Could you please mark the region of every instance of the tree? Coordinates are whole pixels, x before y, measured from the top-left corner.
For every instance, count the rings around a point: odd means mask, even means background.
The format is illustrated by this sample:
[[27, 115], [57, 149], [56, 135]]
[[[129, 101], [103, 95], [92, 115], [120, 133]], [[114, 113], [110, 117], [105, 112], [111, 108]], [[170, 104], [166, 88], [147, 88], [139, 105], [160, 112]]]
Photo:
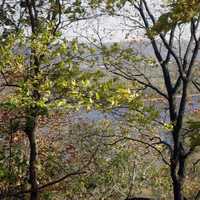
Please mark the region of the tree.
[[79, 17], [87, 18], [83, 9], [81, 9], [81, 1], [76, 1], [70, 5], [62, 1], [37, 1], [28, 0], [12, 3], [4, 0], [1, 5], [1, 16], [2, 20], [1, 25], [1, 53], [0, 57], [1, 61], [0, 65], [1, 81], [1, 108], [3, 113], [2, 118], [1, 130], [6, 134], [7, 133], [12, 136], [16, 131], [23, 131], [29, 142], [29, 159], [28, 182], [32, 185], [30, 189], [23, 191], [15, 191], [19, 188], [2, 193], [2, 199], [6, 196], [17, 196], [23, 193], [30, 193], [30, 200], [37, 200], [39, 197], [39, 191], [43, 188], [61, 181], [71, 176], [84, 173], [80, 170], [70, 173], [50, 183], [47, 183], [42, 186], [38, 184], [38, 173], [37, 169], [38, 155], [38, 150], [36, 136], [36, 132], [38, 121], [40, 116], [48, 114], [50, 110], [57, 108], [67, 109], [69, 110], [82, 108], [91, 109], [92, 107], [96, 109], [107, 109], [124, 103], [133, 104], [136, 99], [132, 92], [121, 83], [112, 78], [106, 81], [102, 80], [103, 74], [99, 71], [94, 72], [90, 71], [82, 71], [78, 68], [84, 60], [84, 44], [80, 44], [75, 40], [69, 42], [62, 38], [61, 32], [66, 24], [80, 19]]
[[[122, 84], [113, 79], [106, 81], [102, 81], [102, 75], [98, 72], [83, 72], [78, 67], [84, 60], [86, 44], [79, 44], [74, 40], [69, 42], [63, 41], [62, 34], [66, 26], [74, 22], [98, 16], [100, 11], [108, 11], [109, 15], [122, 17], [132, 23], [130, 28], [141, 28], [146, 32], [146, 37], [150, 42], [154, 51], [156, 60], [136, 55], [133, 48], [120, 48], [116, 43], [109, 47], [101, 43], [99, 48], [103, 56], [102, 62], [111, 73], [118, 75], [153, 91], [168, 104], [169, 122], [165, 123], [159, 122], [159, 124], [164, 125], [172, 139], [172, 143], [168, 143], [159, 135], [153, 136], [144, 132], [139, 139], [128, 136], [120, 136], [115, 143], [125, 140], [137, 142], [152, 148], [159, 154], [170, 169], [174, 196], [174, 200], [184, 200], [183, 189], [186, 171], [185, 166], [187, 160], [199, 144], [194, 142], [198, 133], [196, 124], [190, 123], [188, 128], [185, 123], [186, 117], [185, 113], [188, 94], [192, 84], [199, 88], [198, 80], [192, 80], [195, 63], [199, 49], [200, 39], [198, 34], [199, 22], [199, 1], [178, 0], [160, 4], [160, 11], [154, 15], [151, 5], [146, 0], [124, 1], [119, 0], [81, 2], [77, 0], [69, 4], [59, 0], [51, 1], [37, 1], [27, 0], [13, 3], [6, 1], [2, 1], [0, 10], [1, 24], [1, 64], [0, 68], [1, 74], [1, 107], [4, 113], [1, 117], [6, 121], [1, 127], [4, 133], [11, 133], [22, 129], [29, 140], [30, 147], [29, 166], [29, 180], [32, 189], [24, 192], [31, 193], [31, 200], [38, 199], [39, 190], [45, 186], [38, 185], [37, 168], [37, 154], [36, 129], [39, 116], [47, 114], [49, 110], [59, 107], [69, 109], [84, 107], [88, 109], [93, 108], [99, 109], [112, 108], [119, 105], [129, 105], [135, 111], [137, 106], [140, 107], [133, 93]], [[138, 111], [137, 121], [149, 122], [154, 121], [158, 122], [155, 113], [149, 118], [145, 115], [150, 109], [143, 109]], [[149, 69], [161, 74], [160, 79], [162, 83], [156, 81], [147, 73]], [[78, 170], [50, 183], [53, 184], [63, 180], [68, 177], [82, 172]], [[85, 9], [87, 2], [91, 9], [96, 9], [96, 14], [92, 15]], [[182, 32], [183, 28], [187, 29], [189, 23], [188, 40], [183, 37]], [[158, 145], [163, 145], [168, 153], [167, 159], [163, 154]], [[133, 15], [126, 9], [127, 5], [133, 8]], [[128, 125], [136, 118], [129, 115]], [[86, 52], [93, 52], [93, 48], [88, 47]], [[125, 7], [125, 13], [122, 12]], [[185, 138], [189, 138], [190, 142]]]
[[[199, 66], [195, 67], [199, 50], [200, 42], [200, 37], [198, 32], [199, 28], [199, 1], [193, 1], [181, 0], [165, 2], [149, 2], [145, 0], [135, 1], [107, 1], [106, 8], [110, 15], [123, 17], [126, 23], [125, 25], [126, 29], [130, 28], [130, 31], [137, 28], [145, 31], [143, 37], [147, 39], [150, 43], [155, 56], [156, 62], [152, 61], [147, 58], [136, 55], [133, 48], [125, 49], [119, 48], [117, 44], [113, 45], [109, 48], [101, 43], [101, 47], [103, 58], [102, 62], [107, 70], [124, 78], [138, 83], [144, 87], [149, 89], [162, 98], [167, 105], [169, 114], [168, 131], [171, 135], [172, 143], [170, 144], [164, 141], [162, 137], [158, 136], [158, 143], [165, 145], [169, 153], [169, 159], [167, 162], [171, 173], [170, 174], [173, 186], [174, 200], [184, 200], [183, 188], [185, 177], [185, 167], [187, 159], [195, 150], [200, 142], [188, 144], [187, 139], [191, 137], [191, 132], [186, 130], [188, 125], [185, 123], [186, 117], [186, 108], [188, 104], [188, 98], [193, 83], [198, 90], [198, 82], [193, 81], [194, 76], [193, 71], [196, 68], [199, 72]], [[158, 83], [148, 74], [154, 70], [154, 75], [160, 74], [160, 83]], [[100, 1], [95, 1], [97, 5], [101, 7], [106, 6]], [[151, 4], [158, 6], [159, 12], [155, 11]], [[200, 132], [195, 132], [195, 138]], [[185, 30], [187, 35], [182, 34]]]

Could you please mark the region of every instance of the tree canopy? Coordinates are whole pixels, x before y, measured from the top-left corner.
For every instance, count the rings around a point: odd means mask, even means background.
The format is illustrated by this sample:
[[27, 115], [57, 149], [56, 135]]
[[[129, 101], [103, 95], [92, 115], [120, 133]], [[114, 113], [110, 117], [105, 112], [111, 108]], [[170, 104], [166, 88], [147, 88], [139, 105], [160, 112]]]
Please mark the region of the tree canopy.
[[[3, 140], [0, 163], [1, 198], [11, 198], [37, 200], [41, 197], [48, 199], [54, 198], [91, 199], [99, 198], [116, 199], [120, 192], [124, 199], [135, 195], [134, 186], [138, 193], [143, 185], [152, 184], [151, 189], [161, 198], [174, 198], [174, 200], [184, 200], [187, 196], [191, 197], [187, 182], [194, 184], [195, 198], [200, 195], [198, 182], [193, 178], [192, 167], [187, 160], [191, 159], [197, 165], [200, 161], [194, 156], [200, 146], [198, 111], [186, 115], [189, 104], [188, 100], [194, 91], [199, 93], [199, 75], [198, 56], [200, 44], [199, 27], [199, 13], [200, 3], [196, 0], [159, 1], [159, 10], [154, 13], [154, 7], [147, 0], [94, 0], [88, 1], [36, 0], [15, 1], [3, 0], [0, 6], [0, 111], [0, 129]], [[132, 43], [124, 46], [119, 43], [106, 44], [102, 42], [101, 34], [95, 29], [96, 38], [86, 38], [88, 42], [80, 42], [78, 38], [71, 39], [65, 34], [70, 26], [80, 21], [86, 21], [103, 16], [122, 17], [126, 31], [131, 30], [128, 34], [132, 37], [132, 31], [138, 29], [151, 46], [154, 57], [138, 54]], [[98, 124], [90, 123], [86, 116], [83, 121], [77, 121], [76, 116], [68, 120], [67, 114], [81, 115], [90, 111], [97, 111], [117, 114], [117, 119], [105, 119]], [[61, 192], [52, 197], [50, 192], [45, 189], [49, 187], [56, 188]], [[155, 161], [153, 167], [145, 168], [151, 161]], [[162, 118], [163, 112], [167, 112], [167, 121]], [[187, 39], [183, 34], [183, 30], [187, 31]], [[67, 183], [66, 179], [70, 179], [67, 187], [62, 182]], [[154, 179], [153, 176], [158, 176], [159, 172], [162, 176]], [[157, 191], [156, 186], [161, 191], [163, 196]], [[156, 168], [160, 169], [158, 173], [154, 172]], [[138, 169], [138, 174], [131, 171]], [[136, 185], [141, 183], [141, 188]]]

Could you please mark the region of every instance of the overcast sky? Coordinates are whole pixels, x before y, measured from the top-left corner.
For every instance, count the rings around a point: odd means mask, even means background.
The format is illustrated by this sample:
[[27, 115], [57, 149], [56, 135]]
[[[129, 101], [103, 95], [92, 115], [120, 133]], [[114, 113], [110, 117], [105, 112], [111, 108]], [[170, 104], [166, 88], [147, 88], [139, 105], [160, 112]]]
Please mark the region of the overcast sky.
[[[144, 39], [144, 33], [145, 32], [140, 29], [139, 30], [133, 27], [129, 27], [128, 25], [133, 25], [133, 24], [121, 17], [104, 16], [94, 19], [85, 21], [80, 21], [72, 26], [65, 34], [66, 37], [70, 39], [76, 37], [77, 37], [81, 40], [87, 40], [87, 38], [98, 38], [97, 36], [97, 32], [98, 32], [104, 42], [118, 42], [131, 41], [135, 40], [139, 41]], [[161, 0], [147, 0], [147, 1], [152, 12], [155, 16], [159, 16], [160, 14], [160, 10], [164, 10], [163, 6], [160, 6], [160, 4]], [[122, 14], [131, 16], [136, 18], [136, 14], [135, 9], [127, 4], [123, 10], [121, 12]], [[185, 30], [182, 34], [185, 39], [187, 39], [188, 33], [189, 32]]]
[[[77, 37], [82, 38], [79, 36], [88, 37], [97, 37], [96, 31], [98, 30], [98, 32], [103, 39], [103, 41], [110, 42], [120, 42], [126, 40], [131, 40], [137, 36], [137, 40], [143, 39], [144, 37], [144, 32], [140, 29], [139, 31], [134, 28], [128, 27], [125, 23], [129, 25], [133, 25], [129, 20], [129, 22], [122, 17], [103, 16], [92, 20], [87, 20], [86, 22], [80, 21], [72, 26], [66, 33], [66, 37], [70, 38]], [[151, 10], [153, 10], [152, 12], [158, 16], [160, 12], [161, 7], [159, 5], [160, 0], [147, 0], [148, 3]], [[136, 18], [135, 13], [136, 15], [135, 9], [132, 8], [134, 7], [129, 5], [131, 4], [126, 4], [126, 5], [119, 14], [128, 15]], [[129, 34], [131, 29], [131, 34], [127, 35]]]

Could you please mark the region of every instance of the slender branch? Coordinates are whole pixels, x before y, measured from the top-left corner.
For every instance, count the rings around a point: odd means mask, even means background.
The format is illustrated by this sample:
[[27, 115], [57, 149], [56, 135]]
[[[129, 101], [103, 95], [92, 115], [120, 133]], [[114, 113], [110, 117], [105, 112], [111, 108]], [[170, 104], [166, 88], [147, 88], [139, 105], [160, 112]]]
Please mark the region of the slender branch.
[[[169, 71], [166, 66], [166, 64], [163, 59], [158, 49], [156, 42], [154, 38], [151, 38], [151, 43], [153, 47], [155, 54], [156, 57], [159, 62], [162, 69], [164, 79], [166, 88], [168, 92], [169, 95], [173, 90], [173, 89], [170, 76]], [[138, 10], [140, 14], [145, 25], [147, 31], [150, 27], [148, 21], [144, 13], [144, 10], [142, 2], [141, 1], [140, 6]], [[164, 41], [166, 42], [165, 39]]]
[[[170, 36], [170, 39], [169, 44], [166, 40], [165, 37], [162, 32], [159, 35], [161, 39], [163, 42], [163, 43], [168, 51], [167, 57], [165, 61], [164, 62], [166, 65], [169, 61], [170, 57], [171, 54], [173, 56], [176, 62], [179, 69], [179, 73], [181, 74], [181, 77], [184, 77], [183, 74], [182, 66], [180, 62], [178, 57], [175, 52], [174, 52], [172, 47], [173, 43], [175, 28], [176, 27], [175, 25], [172, 29]], [[155, 19], [153, 15], [149, 9], [147, 4], [145, 0], [143, 0], [144, 5], [147, 12], [149, 16], [153, 23], [154, 25], [155, 23]]]
[[196, 147], [196, 146], [192, 147], [191, 147], [185, 155], [184, 157], [187, 158], [189, 156], [195, 151]]
[[72, 176], [76, 176], [79, 175], [84, 174], [87, 172], [85, 171], [75, 171], [77, 172], [73, 172], [66, 175], [58, 179], [48, 183], [39, 187], [38, 188], [39, 191], [43, 190], [45, 188], [56, 184]]
[[153, 24], [155, 24], [156, 21], [155, 18], [151, 12], [146, 1], [147, 0], [142, 0], [142, 1], [149, 16]]
[[197, 193], [197, 194], [194, 200], [199, 200], [200, 196], [200, 189]]
[[61, 7], [62, 9], [61, 5], [60, 0], [56, 0], [56, 3], [58, 7], [58, 22], [57, 22], [54, 30], [53, 31], [53, 35], [55, 35], [56, 31], [57, 31], [59, 26], [61, 23], [62, 10]]
[[147, 83], [144, 82], [140, 80], [134, 76], [129, 77], [121, 73], [119, 73], [115, 71], [111, 71], [113, 74], [118, 75], [128, 80], [130, 80], [135, 81], [144, 86], [150, 88], [155, 91], [160, 95], [164, 97], [166, 99], [168, 99], [168, 96], [156, 87], [154, 85]]
[[196, 166], [199, 162], [200, 164], [200, 158], [196, 160], [193, 164], [193, 166]]
[[26, 0], [26, 6], [27, 6], [30, 18], [32, 32], [35, 34], [36, 32], [36, 26], [35, 17], [33, 13], [32, 7], [33, 5], [32, 4], [32, 0], [31, 1], [30, 3], [30, 0]]
[[[98, 144], [98, 145], [92, 154], [87, 162], [78, 170], [67, 174], [63, 176], [62, 177], [50, 182], [45, 184], [41, 186], [38, 186], [37, 191], [37, 192], [42, 190], [47, 187], [51, 186], [63, 181], [64, 180], [72, 176], [75, 176], [87, 173], [87, 172], [83, 170], [88, 167], [91, 163], [94, 158], [94, 157], [99, 149], [100, 144]], [[30, 193], [34, 191], [31, 189], [29, 190], [25, 190], [17, 192], [9, 191], [4, 191], [0, 193], [0, 198], [10, 197], [12, 196], [16, 196], [14, 197], [21, 195], [21, 194]]]
[[194, 81], [192, 81], [192, 83], [199, 92], [200, 92], [200, 84]]
[[149, 143], [141, 140], [129, 137], [123, 137], [117, 140], [112, 143], [106, 145], [114, 145], [120, 142], [125, 140], [129, 140], [140, 143], [149, 147], [150, 147], [156, 151], [161, 157], [163, 161], [166, 165], [170, 166], [169, 162], [165, 159], [162, 152], [152, 144]]
[[192, 20], [191, 22], [191, 26], [190, 30], [191, 28], [190, 39], [187, 46], [184, 56], [183, 61], [183, 65], [184, 69], [185, 69], [188, 63], [188, 58], [191, 48], [192, 44], [194, 40], [194, 33], [193, 35], [194, 31], [193, 29], [194, 29], [192, 24]]
[[182, 81], [180, 74], [176, 81], [173, 88], [173, 92], [174, 94], [177, 93], [178, 88], [179, 89], [182, 82]]
[[[171, 32], [170, 33], [169, 44], [169, 48], [172, 49], [173, 48], [173, 44], [175, 35], [173, 34], [175, 34], [176, 26], [173, 26]], [[169, 63], [171, 56], [171, 54], [169, 50], [168, 50], [166, 58], [164, 62], [167, 64]]]
[[[79, 171], [72, 172], [54, 181], [48, 183], [44, 185], [38, 187], [38, 191], [40, 191], [47, 187], [51, 186], [64, 180], [72, 176], [75, 176], [83, 174], [87, 173], [84, 171], [77, 170]], [[6, 197], [10, 197], [14, 196], [16, 197], [22, 194], [32, 193], [30, 192], [32, 192], [31, 188], [30, 190], [25, 190], [17, 192], [9, 191], [10, 190], [6, 191], [0, 193], [0, 198], [2, 199]]]
[[192, 57], [189, 64], [186, 76], [187, 79], [190, 79], [191, 74], [193, 66], [194, 66], [194, 63], [198, 54], [200, 45], [200, 37], [199, 37], [197, 42], [196, 43], [195, 47], [193, 51]]

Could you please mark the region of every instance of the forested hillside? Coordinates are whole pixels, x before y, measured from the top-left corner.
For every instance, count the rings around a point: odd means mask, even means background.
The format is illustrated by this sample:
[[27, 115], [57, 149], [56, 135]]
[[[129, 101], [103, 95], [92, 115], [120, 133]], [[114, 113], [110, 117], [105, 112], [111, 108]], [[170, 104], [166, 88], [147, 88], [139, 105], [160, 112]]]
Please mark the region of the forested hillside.
[[[170, 0], [166, 1], [128, 0], [21, 0], [17, 1], [9, 0], [0, 0], [0, 199], [5, 200], [131, 200], [139, 199], [173, 200], [200, 200], [200, 158], [199, 154], [200, 138], [200, 80], [199, 59], [200, 37], [199, 31], [200, 13], [200, 4], [198, 0]], [[120, 27], [108, 26], [107, 20], [112, 19], [121, 23]], [[122, 27], [120, 39], [116, 42], [115, 34], [119, 35], [119, 29]]]

